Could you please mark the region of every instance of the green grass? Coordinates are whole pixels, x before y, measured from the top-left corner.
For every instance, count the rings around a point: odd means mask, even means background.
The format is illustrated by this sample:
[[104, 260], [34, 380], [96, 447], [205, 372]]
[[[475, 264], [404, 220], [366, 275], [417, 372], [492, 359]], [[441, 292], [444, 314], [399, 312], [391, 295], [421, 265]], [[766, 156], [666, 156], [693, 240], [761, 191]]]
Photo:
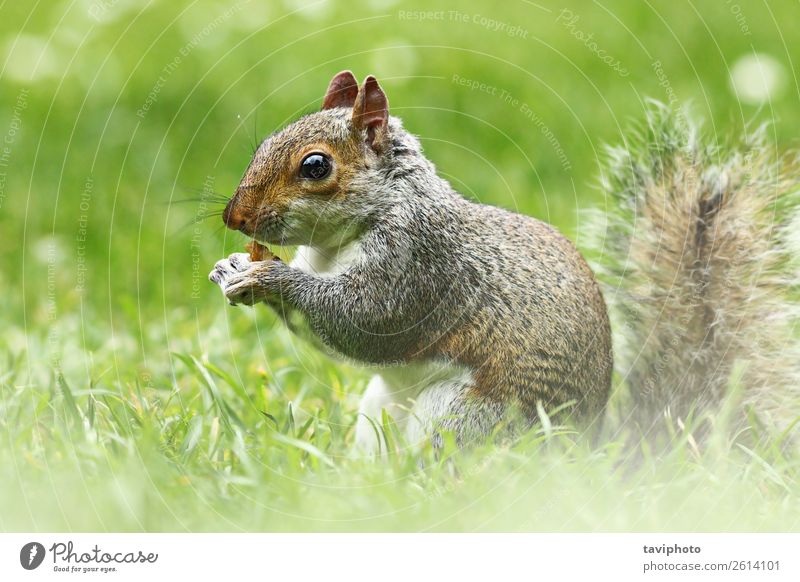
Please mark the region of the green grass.
[[[548, 219], [583, 244], [579, 211], [605, 203], [593, 186], [603, 142], [621, 143], [630, 120], [641, 118], [644, 96], [669, 99], [652, 61], [658, 60], [678, 100], [693, 102], [713, 133], [735, 136], [747, 122], [772, 121], [777, 147], [791, 147], [800, 118], [792, 61], [786, 47], [796, 45], [796, 3], [738, 1], [750, 33], [745, 35], [729, 5], [571, 3], [580, 30], [593, 34], [600, 47], [623, 62], [630, 75], [619, 77], [557, 20], [559, 5], [477, 2], [469, 12], [525, 27], [527, 39], [505, 36], [474, 23], [410, 21], [397, 17], [400, 9], [466, 10], [461, 3], [347, 3], [291, 15], [289, 4], [268, 3], [225, 16], [216, 3], [160, 3], [139, 10], [131, 2], [2, 4], [0, 23], [0, 140], [14, 134], [0, 172], [0, 288], [4, 289], [0, 332], [0, 530], [198, 531], [367, 530], [704, 531], [799, 530], [798, 462], [767, 439], [757, 447], [719, 432], [708, 448], [697, 451], [683, 434], [664, 458], [654, 458], [645, 447], [625, 448], [625, 395], [616, 394], [602, 441], [590, 446], [567, 427], [536, 430], [513, 443], [494, 441], [467, 452], [407, 451], [393, 438], [389, 458], [376, 462], [351, 455], [357, 403], [368, 376], [354, 368], [330, 362], [289, 334], [266, 309], [233, 309], [204, 277], [216, 260], [242, 247], [244, 241], [219, 229], [218, 219], [193, 223], [201, 207], [178, 200], [197, 198], [204, 188], [231, 193], [252, 153], [253, 141], [318, 104], [330, 75], [344, 68], [380, 76], [394, 110], [417, 135], [444, 176], [466, 195]], [[762, 107], [738, 101], [730, 86], [728, 67], [754, 50], [770, 55], [783, 67], [784, 90]], [[569, 166], [541, 127], [504, 99], [452, 83], [453, 74], [487, 83], [530, 106], [556, 139]], [[218, 22], [167, 74], [164, 69], [212, 22]], [[160, 75], [166, 75], [152, 106], [138, 117]], [[89, 15], [93, 6], [107, 6], [99, 22]]]
[[[795, 530], [800, 522], [797, 463], [769, 444], [751, 451], [720, 433], [701, 452], [678, 430], [675, 447], [663, 458], [650, 457], [646, 447], [628, 448], [613, 410], [600, 445], [591, 446], [566, 427], [540, 428], [513, 442], [492, 442], [460, 454], [451, 445], [438, 457], [429, 449], [414, 452], [404, 448], [389, 425], [388, 457], [379, 461], [356, 458], [351, 454], [357, 397], [366, 383], [363, 373], [330, 363], [279, 328], [270, 313], [226, 309], [222, 301], [214, 301], [217, 315], [196, 350], [184, 350], [191, 341], [175, 341], [176, 352], [158, 360], [164, 373], [144, 373], [125, 363], [135, 361], [139, 337], [116, 335], [109, 343], [90, 353], [81, 348], [80, 322], [53, 328], [61, 339], [64, 377], [53, 376], [48, 361], [36, 357], [48, 340], [43, 332], [28, 335], [28, 352], [9, 346], [8, 372], [2, 374], [2, 471], [1, 528], [8, 530], [201, 530], [260, 531], [285, 530], [580, 531], [673, 530], [706, 531]], [[176, 338], [193, 334], [200, 316], [169, 327]]]

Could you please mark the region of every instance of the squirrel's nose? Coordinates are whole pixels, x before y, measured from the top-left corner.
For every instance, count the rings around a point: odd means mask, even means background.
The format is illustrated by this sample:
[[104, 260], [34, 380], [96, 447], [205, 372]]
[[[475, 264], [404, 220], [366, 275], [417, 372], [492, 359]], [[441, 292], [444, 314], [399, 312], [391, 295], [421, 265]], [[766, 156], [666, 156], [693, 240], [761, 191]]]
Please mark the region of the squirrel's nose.
[[224, 222], [227, 227], [233, 230], [242, 230], [246, 223], [246, 219], [239, 210], [234, 209], [230, 203], [229, 203], [223, 212], [222, 217]]

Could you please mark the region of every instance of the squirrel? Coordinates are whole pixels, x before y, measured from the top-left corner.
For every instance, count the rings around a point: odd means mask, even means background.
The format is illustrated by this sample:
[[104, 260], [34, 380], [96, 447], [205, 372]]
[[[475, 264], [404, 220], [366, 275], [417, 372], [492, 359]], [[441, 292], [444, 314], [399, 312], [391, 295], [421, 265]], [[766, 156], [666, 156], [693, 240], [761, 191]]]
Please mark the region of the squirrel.
[[[452, 432], [460, 445], [489, 434], [514, 413], [531, 425], [554, 413], [595, 431], [602, 423], [611, 391], [614, 362], [609, 314], [599, 282], [577, 247], [553, 227], [534, 218], [465, 199], [439, 176], [418, 142], [389, 111], [387, 98], [375, 77], [369, 75], [360, 86], [349, 70], [332, 78], [319, 111], [305, 116], [262, 141], [222, 215], [226, 226], [265, 244], [299, 246], [290, 264], [277, 260], [251, 261], [246, 253], [235, 253], [217, 263], [209, 276], [232, 305], [252, 305], [263, 302], [272, 307], [290, 329], [335, 356], [353, 360], [375, 370], [360, 403], [354, 441], [363, 451], [380, 452], [382, 412], [389, 412], [409, 443], [441, 442], [442, 431]], [[685, 392], [717, 391], [731, 366], [720, 367], [720, 381], [704, 379], [716, 361], [733, 360], [725, 353], [713, 353], [696, 364], [685, 356], [719, 324], [714, 305], [682, 308], [684, 296], [672, 296], [669, 285], [705, 292], [715, 274], [702, 264], [706, 256], [722, 262], [722, 251], [708, 246], [715, 239], [713, 219], [727, 215], [725, 194], [749, 179], [741, 175], [737, 183], [719, 167], [716, 190], [677, 181], [698, 162], [690, 156], [683, 168], [679, 144], [673, 152], [656, 152], [650, 160], [618, 154], [607, 184], [624, 207], [641, 202], [632, 212], [646, 214], [648, 233], [632, 232], [629, 223], [609, 221], [607, 229], [614, 257], [595, 268], [608, 278], [620, 273], [629, 255], [636, 271], [629, 284], [605, 287], [622, 306], [617, 312], [635, 316], [623, 363], [630, 383], [643, 386], [647, 395], [634, 399], [642, 427], [677, 377], [691, 368]], [[671, 334], [686, 342], [664, 370], [656, 365]], [[647, 334], [662, 313], [675, 318], [670, 331]], [[744, 304], [729, 305], [736, 323], [750, 316]], [[693, 233], [684, 254], [695, 262], [680, 262], [682, 235]], [[690, 317], [685, 334], [677, 327], [687, 308]], [[737, 221], [748, 220], [747, 202], [741, 202]], [[629, 357], [637, 344], [647, 352], [644, 358]], [[649, 300], [641, 297], [647, 282], [655, 284]], [[657, 255], [664, 234], [669, 258]], [[749, 236], [763, 235], [760, 224], [753, 224]], [[773, 248], [767, 240], [751, 240], [768, 251]], [[671, 272], [682, 269], [680, 280], [668, 281]], [[786, 305], [777, 300], [776, 314]], [[720, 264], [719, 270], [740, 273]], [[658, 260], [671, 261], [661, 269]]]

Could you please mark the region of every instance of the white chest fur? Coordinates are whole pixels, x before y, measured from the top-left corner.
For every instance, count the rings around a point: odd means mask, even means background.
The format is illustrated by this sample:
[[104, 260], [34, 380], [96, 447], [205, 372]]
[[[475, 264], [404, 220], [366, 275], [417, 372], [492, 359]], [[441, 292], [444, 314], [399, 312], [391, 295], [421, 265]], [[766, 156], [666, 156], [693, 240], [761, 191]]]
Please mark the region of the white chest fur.
[[305, 272], [323, 276], [334, 276], [345, 271], [362, 259], [361, 243], [357, 240], [341, 247], [330, 250], [307, 246], [299, 246], [290, 266]]

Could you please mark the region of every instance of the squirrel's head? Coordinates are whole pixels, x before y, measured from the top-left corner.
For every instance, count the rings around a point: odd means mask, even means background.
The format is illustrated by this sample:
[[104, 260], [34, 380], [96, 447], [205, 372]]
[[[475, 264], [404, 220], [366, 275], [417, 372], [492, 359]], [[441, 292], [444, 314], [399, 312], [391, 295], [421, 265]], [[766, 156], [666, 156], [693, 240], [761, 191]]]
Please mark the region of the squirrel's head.
[[376, 186], [381, 180], [380, 172], [393, 152], [392, 134], [400, 131], [399, 121], [389, 118], [387, 98], [375, 78], [369, 75], [360, 87], [350, 70], [335, 75], [330, 83], [320, 111], [306, 116], [267, 138], [258, 148], [241, 182], [223, 214], [225, 224], [260, 241], [276, 244], [337, 245], [357, 234], [382, 206]]

